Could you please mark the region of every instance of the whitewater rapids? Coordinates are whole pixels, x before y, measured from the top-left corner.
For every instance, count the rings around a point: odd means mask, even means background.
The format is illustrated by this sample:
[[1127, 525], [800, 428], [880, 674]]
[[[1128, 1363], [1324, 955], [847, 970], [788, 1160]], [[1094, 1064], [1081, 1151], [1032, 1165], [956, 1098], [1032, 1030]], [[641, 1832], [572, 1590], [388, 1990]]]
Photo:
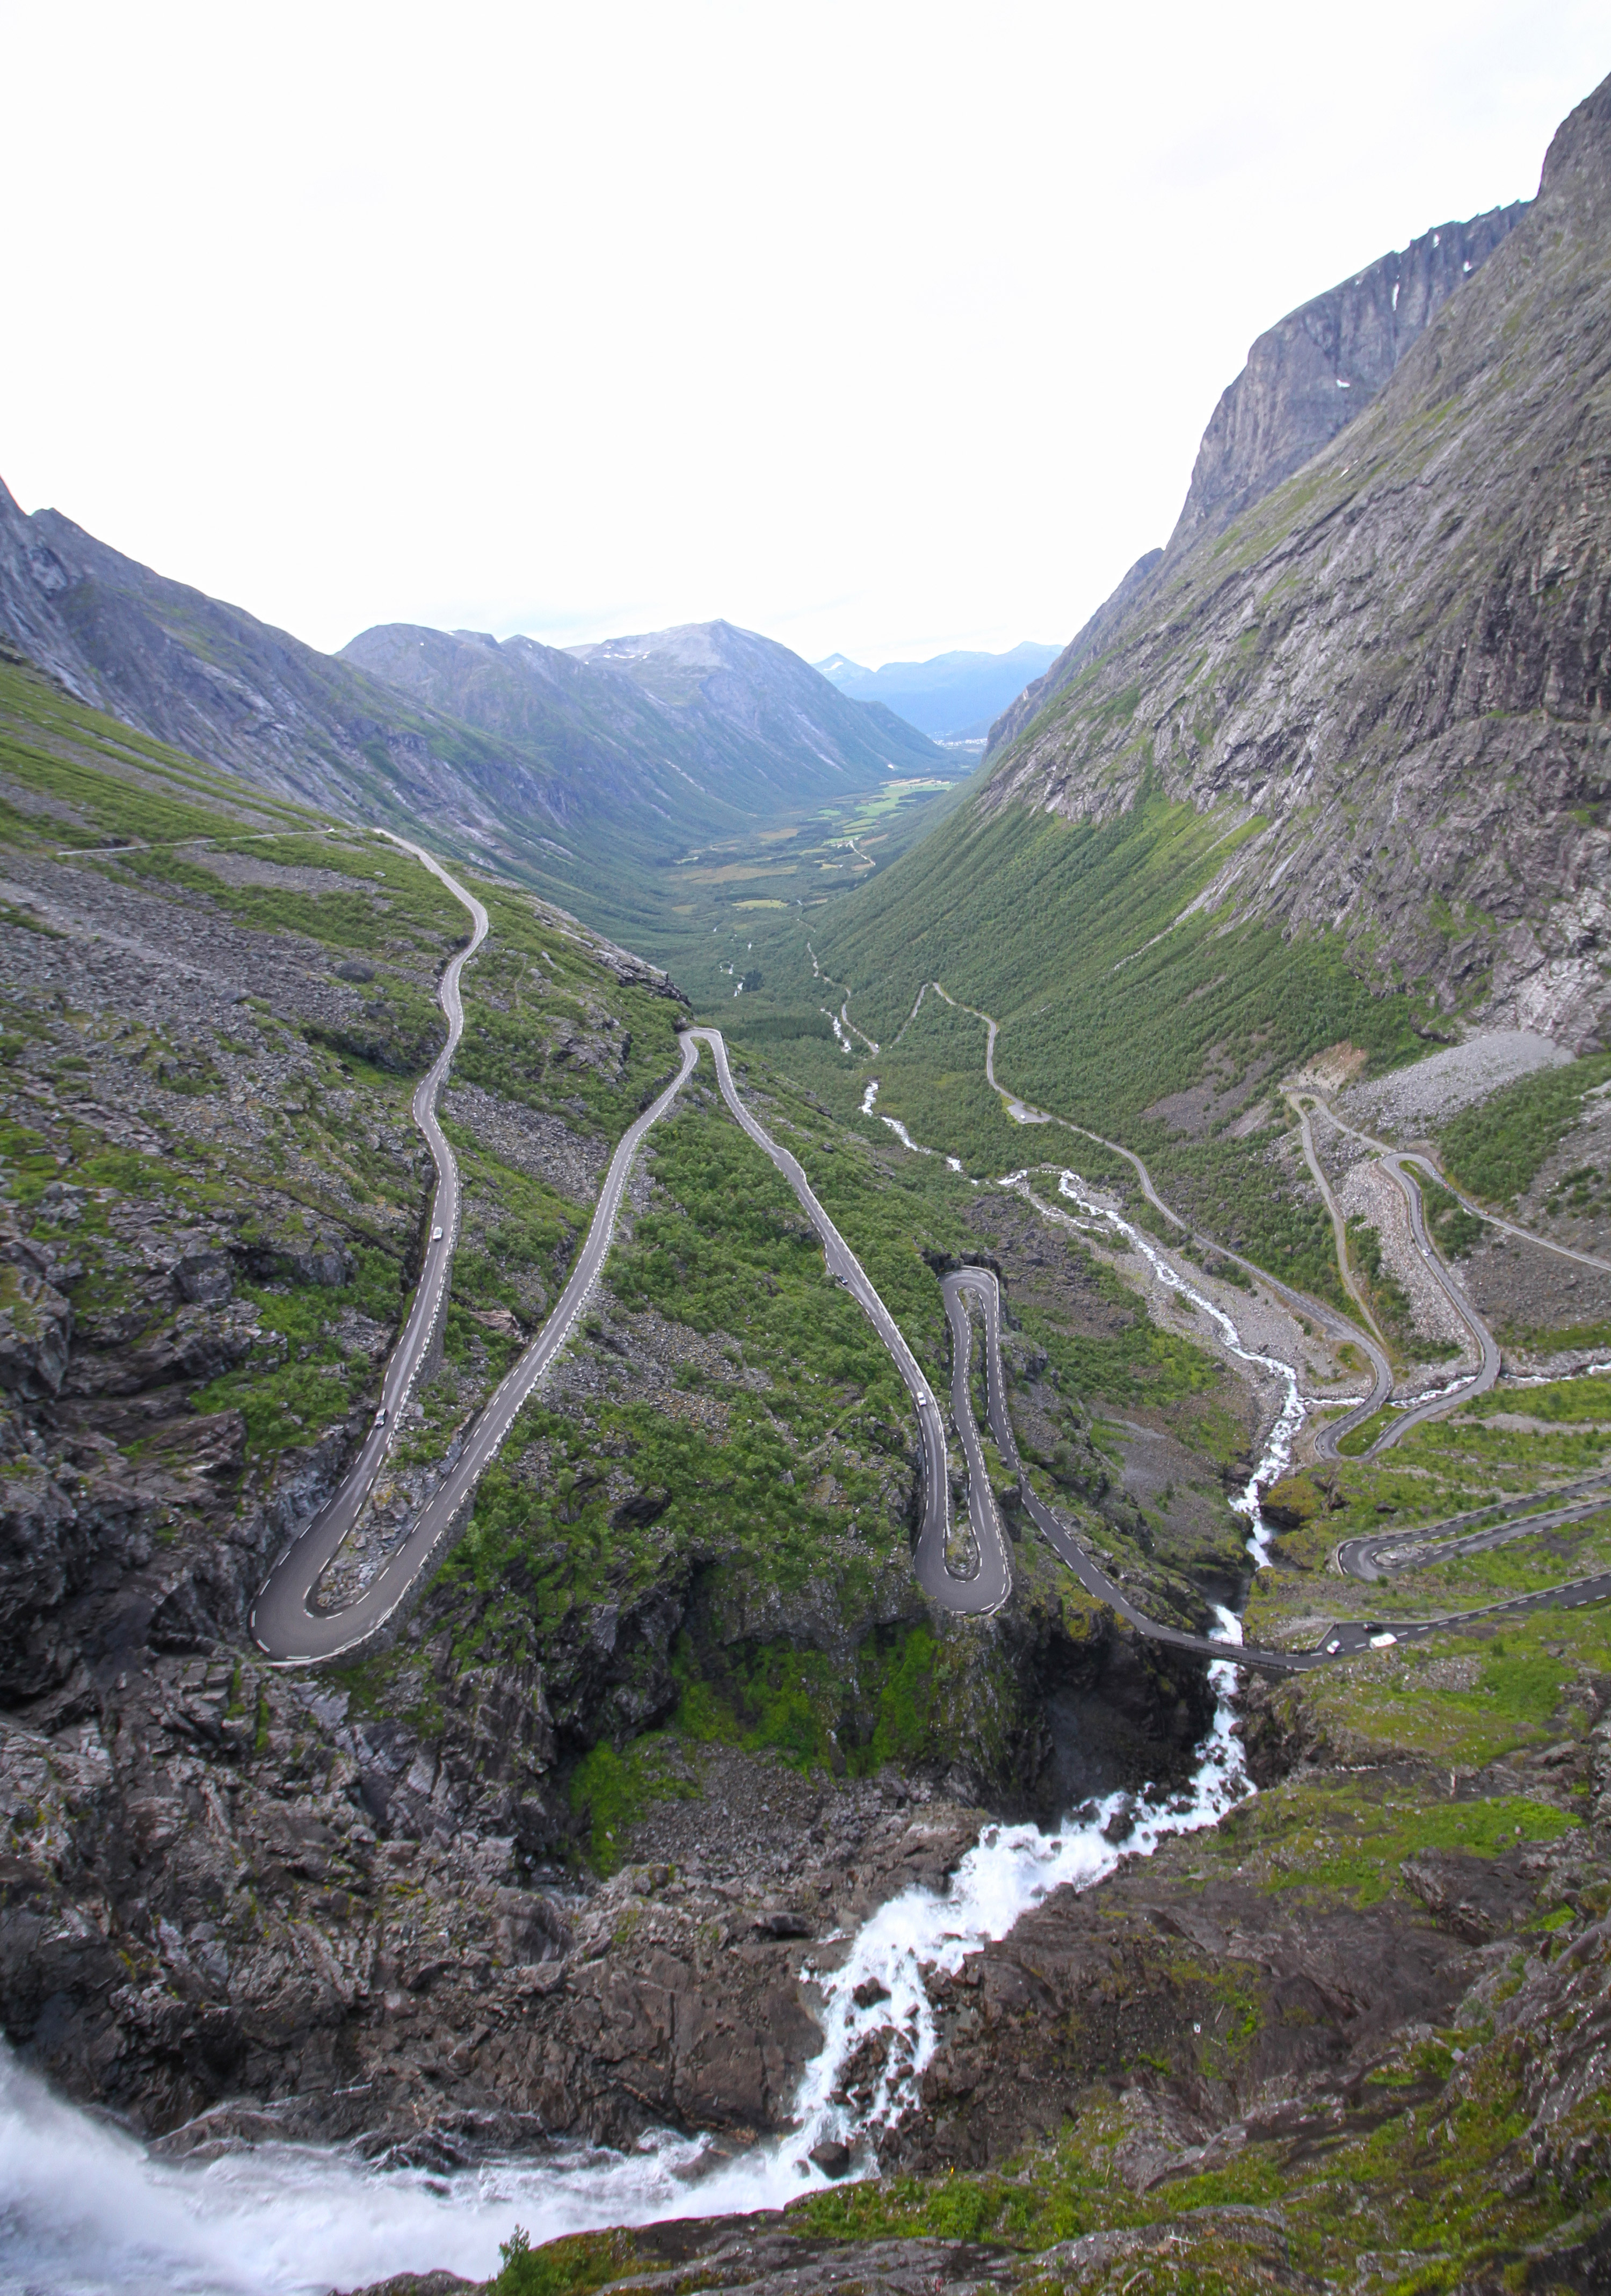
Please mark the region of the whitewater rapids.
[[[1165, 1837], [1206, 1828], [1253, 1792], [1231, 1726], [1232, 1666], [1213, 1666], [1217, 1710], [1192, 1780], [1172, 1794], [1132, 1804], [1133, 1830], [1117, 1847], [1103, 1833], [1126, 1796], [1117, 1793], [1051, 1833], [1026, 1824], [989, 1826], [942, 1893], [914, 1887], [877, 1910], [833, 1969], [815, 1972], [825, 2040], [797, 2091], [795, 2129], [733, 2158], [708, 2140], [654, 2132], [629, 2153], [560, 2144], [542, 2155], [494, 2161], [455, 2173], [371, 2168], [353, 2148], [267, 2143], [229, 2152], [204, 2162], [162, 2161], [106, 2120], [63, 2103], [0, 2048], [0, 2296], [309, 2296], [438, 2267], [483, 2279], [497, 2270], [499, 2245], [519, 2223], [536, 2243], [606, 2226], [779, 2208], [825, 2180], [807, 2155], [827, 2139], [859, 2144], [904, 2112], [937, 2043], [924, 1970], [955, 1971], [971, 1951], [1007, 1935], [1024, 1915], [1059, 1887], [1088, 1888], [1112, 1872], [1124, 1854], [1150, 1854]], [[1214, 1318], [1228, 1350], [1287, 1382], [1287, 1398], [1239, 1505], [1255, 1562], [1268, 1559], [1257, 1488], [1285, 1466], [1304, 1406], [1291, 1367], [1247, 1347], [1229, 1316], [1195, 1291], [1135, 1228], [1087, 1195], [1077, 1174], [1063, 1171], [1059, 1192], [1087, 1216], [1109, 1221], [1168, 1283]], [[864, 2038], [887, 2026], [895, 2032], [872, 2109], [858, 2121], [833, 2098], [845, 2064]], [[888, 1997], [863, 2010], [853, 1997], [871, 1979]], [[1221, 1607], [1218, 1638], [1240, 1643], [1239, 1621]]]
[[[708, 2141], [657, 2133], [627, 2154], [576, 2146], [451, 2174], [368, 2168], [351, 2148], [262, 2144], [199, 2164], [160, 2161], [104, 2120], [64, 2104], [8, 2056], [0, 2056], [0, 2292], [14, 2296], [315, 2296], [405, 2272], [443, 2268], [481, 2278], [497, 2270], [499, 2244], [519, 2222], [536, 2242], [603, 2226], [780, 2207], [823, 2179], [806, 2156], [827, 2137], [855, 2141], [866, 2129], [831, 2101], [845, 2061], [869, 2032], [891, 2024], [900, 2037], [869, 2120], [873, 2125], [899, 2116], [936, 2047], [935, 2021], [921, 1972], [928, 1965], [951, 1972], [1059, 1886], [1090, 1887], [1131, 1852], [1149, 1853], [1165, 1837], [1210, 1825], [1249, 1792], [1227, 1701], [1234, 1669], [1214, 1667], [1219, 1703], [1195, 1778], [1174, 1795], [1137, 1807], [1133, 1833], [1117, 1849], [1102, 1833], [1125, 1796], [1111, 1795], [1089, 1816], [1050, 1834], [1031, 1824], [991, 1826], [962, 1862], [945, 1895], [912, 1888], [873, 1914], [837, 1969], [820, 1976], [825, 2045], [802, 2078], [794, 2132], [724, 2161]], [[890, 1998], [858, 2010], [855, 1989], [876, 1978]], [[1240, 1639], [1233, 1615], [1220, 1613], [1227, 1641]]]

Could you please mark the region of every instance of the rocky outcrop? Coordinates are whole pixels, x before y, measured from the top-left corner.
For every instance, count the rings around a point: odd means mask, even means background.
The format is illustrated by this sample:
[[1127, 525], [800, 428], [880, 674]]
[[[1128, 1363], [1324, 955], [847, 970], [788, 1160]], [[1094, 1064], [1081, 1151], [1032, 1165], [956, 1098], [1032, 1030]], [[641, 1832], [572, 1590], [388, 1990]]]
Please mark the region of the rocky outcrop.
[[70, 1302], [50, 1283], [50, 1256], [12, 1227], [0, 1227], [0, 1386], [19, 1396], [35, 1398], [59, 1393], [67, 1368], [74, 1317]]
[[1283, 429], [1272, 417], [1228, 417], [1199, 489], [1200, 531], [1182, 534], [1098, 653], [1002, 750], [980, 809], [1024, 805], [1073, 819], [1107, 821], [1133, 803], [1144, 783], [1253, 829], [1192, 907], [1345, 937], [1366, 963], [1431, 985], [1445, 1011], [1538, 1030], [1573, 1050], [1599, 1044], [1611, 1019], [1607, 694], [1611, 674], [1611, 82], [1574, 111], [1550, 145], [1538, 199], [1424, 328], [1372, 403], [1293, 476], [1216, 532], [1214, 519], [1239, 496], [1241, 468], [1280, 466]]
[[[1205, 533], [1214, 533], [1281, 483], [1370, 405], [1438, 309], [1476, 272], [1528, 211], [1525, 201], [1464, 221], [1443, 224], [1287, 315], [1252, 344], [1244, 370], [1224, 391], [1201, 441], [1188, 493], [1166, 550], [1172, 559]], [[1017, 738], [1048, 703], [1101, 653], [1167, 554], [1157, 548], [1143, 554], [1049, 669], [1025, 690], [991, 727], [988, 751], [992, 755]]]
[[1137, 1865], [1095, 1894], [1062, 1892], [934, 1989], [943, 2038], [910, 2120], [881, 2142], [881, 2161], [931, 2174], [1000, 2161], [1059, 2123], [1067, 2098], [1125, 2067], [1171, 2064], [1178, 2078], [1150, 2085], [1119, 2166], [1133, 2190], [1145, 2190], [1191, 2148], [1276, 2095], [1343, 2088], [1380, 2054], [1384, 2035], [1410, 2023], [1446, 2023], [1475, 1973], [1462, 1941], [1406, 1920], [1402, 1908], [1311, 1910], [1296, 1917], [1255, 1889], [1213, 1879], [1189, 1894], [1176, 1890], [1179, 1854]]
[[[937, 1885], [974, 1840], [981, 1816], [895, 1782], [838, 1785], [717, 1749], [719, 1792], [691, 1804], [680, 1862], [650, 1859], [584, 1895], [558, 1866], [534, 1876], [519, 1844], [553, 1742], [536, 1669], [470, 1669], [433, 1742], [393, 1718], [348, 1715], [344, 1694], [291, 1681], [233, 1657], [132, 1652], [124, 1679], [98, 1687], [87, 1671], [0, 1722], [0, 2018], [12, 2041], [69, 2094], [110, 2103], [153, 2135], [181, 2129], [184, 2150], [267, 2114], [281, 2136], [339, 2136], [363, 2128], [368, 2147], [453, 2147], [457, 2132], [519, 2143], [552, 2130], [626, 2143], [650, 2124], [712, 2128], [747, 2136], [785, 2122], [802, 2067], [820, 2043], [803, 1966], [819, 1938], [916, 1881]], [[563, 1818], [549, 1800], [549, 1838]]]
[[1527, 213], [1527, 202], [1517, 202], [1463, 222], [1446, 223], [1298, 308], [1255, 340], [1242, 372], [1224, 392], [1202, 439], [1186, 498], [1167, 548], [1179, 553], [1205, 533], [1215, 533], [1297, 470], [1370, 405], [1438, 310], [1485, 261]]

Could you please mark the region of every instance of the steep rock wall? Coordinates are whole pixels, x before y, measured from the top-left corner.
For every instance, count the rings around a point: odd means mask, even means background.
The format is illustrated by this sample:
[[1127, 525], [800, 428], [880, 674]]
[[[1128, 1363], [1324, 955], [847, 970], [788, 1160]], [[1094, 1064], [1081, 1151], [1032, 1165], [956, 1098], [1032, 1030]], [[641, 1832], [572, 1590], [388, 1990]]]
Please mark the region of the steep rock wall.
[[1139, 599], [1153, 570], [1265, 496], [1369, 406], [1437, 311], [1493, 252], [1527, 212], [1527, 202], [1517, 202], [1463, 222], [1444, 223], [1294, 310], [1254, 341], [1242, 373], [1225, 389], [1201, 441], [1188, 493], [1166, 550], [1144, 553], [1044, 676], [1031, 684], [992, 726], [989, 748], [993, 753], [1012, 740], [1104, 649], [1112, 632]]
[[1194, 906], [1345, 933], [1380, 967], [1434, 982], [1445, 1009], [1544, 1030], [1574, 1050], [1599, 1043], [1611, 1020], [1607, 688], [1611, 682], [1611, 81], [1573, 112], [1550, 145], [1538, 201], [1419, 337], [1374, 403], [1293, 476], [1223, 529], [1171, 550], [1101, 650], [1002, 752], [981, 805], [1025, 804], [1071, 818], [1111, 819], [1152, 775], [1171, 796], [1258, 826]]

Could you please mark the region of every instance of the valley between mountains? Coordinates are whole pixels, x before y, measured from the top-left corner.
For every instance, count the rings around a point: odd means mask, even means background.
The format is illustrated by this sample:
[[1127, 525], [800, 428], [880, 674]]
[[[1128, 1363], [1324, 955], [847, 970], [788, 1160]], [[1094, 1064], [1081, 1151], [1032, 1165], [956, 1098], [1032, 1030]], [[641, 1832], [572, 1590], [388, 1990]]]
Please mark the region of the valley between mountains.
[[1277, 323], [1213, 414], [1181, 521], [1063, 652], [1019, 648], [1026, 686], [964, 779], [1001, 657], [823, 669], [719, 620], [576, 650], [386, 624], [326, 657], [0, 493], [0, 2222], [27, 2288], [588, 2296], [601, 2290], [1587, 2291], [1611, 2286], [1611, 1080], [1605, 684], [1611, 651], [1611, 81], [1560, 127], [1535, 200], [1427, 233]]

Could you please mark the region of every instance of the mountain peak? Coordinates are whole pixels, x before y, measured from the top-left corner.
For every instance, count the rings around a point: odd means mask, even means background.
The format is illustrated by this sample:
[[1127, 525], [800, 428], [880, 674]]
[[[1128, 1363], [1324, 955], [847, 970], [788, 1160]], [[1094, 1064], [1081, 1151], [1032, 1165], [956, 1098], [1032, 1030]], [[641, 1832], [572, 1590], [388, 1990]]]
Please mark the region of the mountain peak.
[[[994, 752], [1016, 738], [1100, 651], [1163, 561], [1171, 566], [1198, 537], [1220, 532], [1304, 465], [1370, 406], [1434, 317], [1527, 216], [1531, 203], [1518, 201], [1467, 220], [1439, 225], [1287, 314], [1254, 341], [1242, 371], [1222, 394], [1200, 443], [1185, 500], [1165, 550], [1144, 553], [1054, 663], [992, 726], [989, 748]], [[1596, 164], [1580, 155], [1603, 150], [1606, 137], [1595, 126], [1596, 94], [1570, 117], [1550, 148], [1561, 147], [1561, 171]]]
[[1409, 258], [1386, 259], [1260, 339], [1273, 349], [1246, 404], [1221, 430], [1226, 488], [1197, 488], [1198, 530], [1183, 517], [1169, 551], [1106, 627], [1076, 683], [1066, 655], [1036, 715], [1003, 748], [985, 804], [1020, 803], [1074, 819], [1110, 821], [1131, 806], [1148, 775], [1166, 796], [1250, 828], [1200, 899], [1208, 912], [1278, 923], [1284, 932], [1337, 932], [1398, 980], [1428, 981], [1445, 1014], [1535, 1030], [1582, 1050], [1611, 1036], [1611, 977], [1599, 922], [1606, 862], [1606, 553], [1611, 529], [1611, 408], [1597, 382], [1611, 360], [1611, 81], [1575, 111], [1553, 142], [1539, 201], [1426, 235], [1422, 284], [1435, 289], [1452, 254], [1460, 278], [1407, 348], [1366, 411], [1273, 486], [1285, 450], [1257, 402], [1281, 347], [1317, 350], [1306, 317], [1353, 294], [1363, 315], [1389, 265], [1411, 277]]

